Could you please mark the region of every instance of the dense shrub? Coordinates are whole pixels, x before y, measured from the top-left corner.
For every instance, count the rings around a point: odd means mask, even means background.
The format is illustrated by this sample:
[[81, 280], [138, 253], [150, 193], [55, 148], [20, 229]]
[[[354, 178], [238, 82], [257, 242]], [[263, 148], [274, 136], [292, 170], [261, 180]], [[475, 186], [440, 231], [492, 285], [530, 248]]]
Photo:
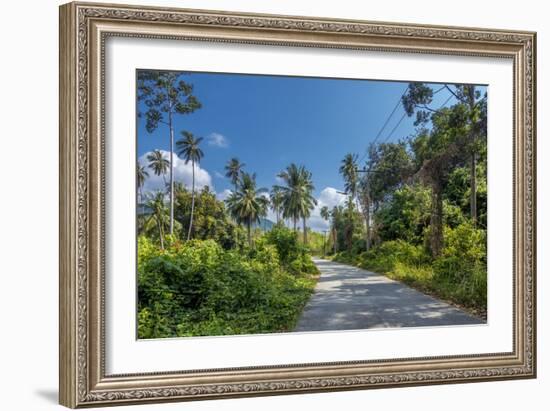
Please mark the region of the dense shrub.
[[225, 250], [213, 240], [194, 240], [183, 243], [175, 241], [169, 243], [165, 250], [160, 249], [141, 236], [138, 243], [138, 333], [140, 338], [155, 338], [180, 336], [278, 332], [292, 329], [316, 282], [310, 276], [289, 274], [281, 265], [277, 248], [266, 241], [259, 241], [254, 248], [246, 253], [233, 250]]
[[282, 226], [276, 226], [267, 232], [258, 244], [268, 243], [272, 245], [276, 248], [280, 261], [284, 268], [296, 275], [303, 273], [307, 273], [314, 274], [319, 272], [317, 268], [313, 263], [309, 255], [308, 248], [299, 242], [297, 232]]
[[442, 284], [448, 285], [452, 295], [462, 303], [468, 305], [477, 305], [486, 307], [487, 285], [486, 240], [486, 230], [476, 229], [470, 222], [466, 222], [453, 229], [446, 227], [444, 233], [445, 243], [441, 254], [433, 263], [435, 280]]

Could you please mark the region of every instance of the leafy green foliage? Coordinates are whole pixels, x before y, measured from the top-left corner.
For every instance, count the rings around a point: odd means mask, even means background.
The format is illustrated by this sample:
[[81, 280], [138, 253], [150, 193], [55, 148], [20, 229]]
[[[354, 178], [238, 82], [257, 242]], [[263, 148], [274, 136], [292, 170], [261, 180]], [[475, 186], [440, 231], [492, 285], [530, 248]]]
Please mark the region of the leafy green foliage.
[[452, 296], [464, 304], [472, 306], [478, 305], [486, 309], [487, 286], [486, 237], [486, 230], [476, 229], [470, 222], [466, 222], [453, 229], [446, 226], [445, 233], [445, 245], [440, 256], [434, 262], [433, 267], [436, 281], [449, 286], [452, 290]]
[[396, 190], [393, 194], [392, 201], [384, 203], [381, 208], [375, 216], [378, 227], [379, 225], [378, 235], [382, 241], [389, 241], [404, 238], [414, 244], [422, 244], [425, 228], [429, 225], [430, 219], [431, 198], [429, 189], [421, 185], [408, 185]]
[[[138, 338], [154, 338], [184, 336], [279, 332], [292, 329], [315, 284], [314, 278], [299, 271], [290, 274], [281, 264], [276, 246], [263, 239], [245, 253], [234, 250], [225, 250], [213, 240], [194, 240], [183, 243], [176, 240], [169, 243], [163, 251], [145, 237], [139, 237], [138, 249]], [[306, 254], [295, 254], [296, 259], [288, 262], [292, 269], [304, 269]]]
[[288, 270], [294, 274], [306, 273], [315, 274], [319, 272], [316, 267], [312, 262], [309, 256], [309, 248], [298, 241], [298, 233], [280, 225], [276, 225], [269, 231], [265, 235], [265, 241], [269, 244], [273, 245], [276, 249], [282, 265]]

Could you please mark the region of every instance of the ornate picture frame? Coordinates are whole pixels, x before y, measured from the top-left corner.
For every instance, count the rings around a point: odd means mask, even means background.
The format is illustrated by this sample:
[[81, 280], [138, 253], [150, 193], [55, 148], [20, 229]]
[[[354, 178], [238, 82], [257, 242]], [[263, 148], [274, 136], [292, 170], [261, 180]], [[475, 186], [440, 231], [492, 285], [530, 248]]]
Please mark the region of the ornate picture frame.
[[[528, 32], [341, 20], [194, 10], [84, 3], [77, 2], [60, 6], [60, 403], [71, 408], [135, 403], [191, 400], [298, 393], [527, 378], [536, 376], [536, 44], [536, 33]], [[123, 37], [251, 44], [263, 46], [292, 46], [503, 58], [513, 61], [514, 217], [513, 351], [484, 354], [281, 365], [269, 365], [269, 358], [265, 359], [266, 366], [112, 375], [105, 373], [105, 147], [104, 143], [105, 127], [105, 41], [111, 37]]]

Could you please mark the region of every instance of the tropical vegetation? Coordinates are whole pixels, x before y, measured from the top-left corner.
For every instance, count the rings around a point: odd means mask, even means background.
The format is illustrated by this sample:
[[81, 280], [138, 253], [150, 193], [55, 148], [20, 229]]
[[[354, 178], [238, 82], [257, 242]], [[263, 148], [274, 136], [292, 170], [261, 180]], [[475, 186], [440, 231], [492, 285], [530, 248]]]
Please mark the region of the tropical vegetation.
[[[279, 174], [284, 184], [273, 186], [270, 190], [257, 186], [256, 174], [245, 171], [245, 164], [235, 157], [229, 159], [225, 168], [225, 174], [234, 188], [222, 202], [208, 186], [196, 189], [196, 168], [205, 156], [203, 139], [186, 130], [175, 130], [173, 118], [177, 115], [188, 115], [201, 108], [201, 104], [193, 92], [193, 86], [185, 81], [183, 73], [140, 71], [138, 75], [138, 98], [146, 109], [138, 115], [145, 120], [147, 132], [153, 132], [159, 127], [165, 127], [169, 141], [170, 153], [154, 150], [146, 156], [147, 164], [137, 163], [138, 219], [138, 337], [143, 338], [278, 332], [292, 330], [315, 285], [318, 272], [309, 255], [307, 220], [316, 203], [313, 193], [312, 175], [303, 165], [291, 164]], [[187, 186], [174, 178], [174, 153], [186, 164], [191, 164], [191, 185]], [[150, 175], [162, 176], [164, 189], [144, 193], [143, 188]], [[271, 208], [277, 216], [277, 222], [267, 231], [260, 228]], [[286, 227], [282, 218], [293, 219], [293, 230]], [[299, 236], [297, 221], [302, 221], [303, 237]], [[313, 233], [314, 242], [318, 248], [318, 238]], [[174, 142], [177, 132], [182, 137]]]
[[[324, 218], [330, 219], [332, 246], [335, 260], [382, 273], [467, 308], [484, 317], [487, 309], [487, 255], [486, 238], [487, 216], [487, 94], [482, 94], [474, 85], [444, 85], [437, 91], [421, 83], [411, 83], [402, 97], [402, 105], [407, 115], [415, 116], [416, 134], [395, 143], [385, 142], [370, 145], [364, 164], [358, 164], [358, 155], [350, 153], [343, 158], [340, 169], [349, 198], [345, 206], [334, 207], [330, 212], [324, 211]], [[456, 103], [448, 107], [433, 107], [434, 94], [444, 88], [455, 98]]]
[[[316, 255], [381, 273], [466, 308], [481, 316], [486, 315], [487, 299], [486, 227], [487, 223], [487, 138], [486, 134], [487, 96], [471, 85], [443, 85], [436, 91], [422, 83], [410, 83], [401, 100], [406, 115], [415, 117], [416, 134], [395, 142], [373, 141], [364, 155], [347, 152], [336, 171], [342, 177], [345, 202], [330, 207], [316, 200], [312, 173], [302, 164], [292, 162], [281, 168], [273, 187], [259, 187], [256, 173], [237, 157], [228, 158], [224, 171], [232, 189], [222, 201], [209, 186], [196, 186], [196, 168], [208, 154], [203, 139], [186, 130], [176, 130], [173, 119], [177, 116], [189, 115], [202, 107], [184, 73], [138, 71], [138, 97], [145, 109], [139, 114], [150, 133], [163, 126], [171, 151], [152, 150], [136, 167], [138, 247], [138, 337], [145, 338], [281, 332], [292, 330], [316, 283], [319, 273], [310, 256]], [[174, 154], [191, 167], [191, 182], [176, 181], [174, 173]], [[434, 94], [446, 89], [457, 101], [449, 107], [433, 107]], [[315, 211], [329, 228], [323, 232], [313, 231], [307, 224]], [[160, 189], [143, 191], [150, 176], [161, 176], [165, 185]], [[269, 211], [276, 221], [265, 225]]]

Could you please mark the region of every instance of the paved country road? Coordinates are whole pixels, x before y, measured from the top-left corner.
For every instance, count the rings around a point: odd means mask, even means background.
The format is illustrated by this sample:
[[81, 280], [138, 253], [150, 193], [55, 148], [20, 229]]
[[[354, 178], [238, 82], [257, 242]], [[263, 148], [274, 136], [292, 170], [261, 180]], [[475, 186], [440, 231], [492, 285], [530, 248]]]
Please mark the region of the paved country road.
[[425, 326], [477, 324], [484, 324], [483, 320], [477, 318], [455, 307], [413, 289], [399, 282], [392, 280], [385, 276], [351, 266], [320, 259], [312, 259], [322, 273], [313, 295], [303, 311], [295, 331], [348, 330], [354, 329]]

